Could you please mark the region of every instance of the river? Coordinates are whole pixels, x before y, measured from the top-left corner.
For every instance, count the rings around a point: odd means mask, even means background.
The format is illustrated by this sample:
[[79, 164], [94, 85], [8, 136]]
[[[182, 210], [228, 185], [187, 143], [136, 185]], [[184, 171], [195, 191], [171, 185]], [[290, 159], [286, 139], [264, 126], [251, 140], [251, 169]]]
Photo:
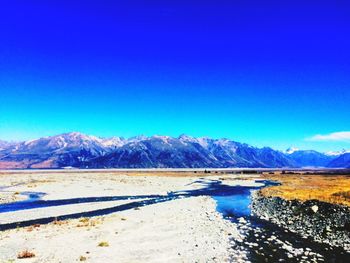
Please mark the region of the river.
[[[260, 180], [256, 180], [255, 186], [247, 185], [243, 185], [226, 184], [219, 180], [211, 180], [202, 178], [192, 183], [203, 185], [198, 189], [174, 192], [170, 192], [165, 195], [110, 196], [89, 197], [54, 200], [43, 200], [42, 198], [46, 194], [41, 192], [22, 192], [21, 194], [27, 196], [26, 200], [4, 204], [0, 204], [0, 213], [4, 213], [39, 208], [43, 209], [49, 207], [88, 203], [105, 202], [123, 200], [131, 200], [128, 203], [112, 207], [83, 212], [67, 214], [56, 217], [46, 217], [33, 220], [25, 220], [13, 223], [0, 224], [0, 230], [4, 230], [27, 226], [35, 224], [46, 224], [56, 220], [63, 220], [75, 218], [98, 216], [105, 215], [121, 211], [162, 202], [168, 202], [180, 198], [190, 198], [196, 196], [211, 196], [217, 203], [217, 211], [221, 213], [225, 219], [229, 220], [236, 225], [243, 237], [243, 240], [232, 240], [232, 247], [235, 252], [240, 251], [245, 251], [249, 256], [250, 262], [350, 262], [350, 255], [341, 248], [332, 247], [328, 245], [315, 242], [310, 239], [303, 238], [289, 231], [269, 222], [253, 216], [250, 207], [252, 192], [266, 186], [276, 184], [275, 182]], [[6, 191], [2, 187], [0, 191]]]

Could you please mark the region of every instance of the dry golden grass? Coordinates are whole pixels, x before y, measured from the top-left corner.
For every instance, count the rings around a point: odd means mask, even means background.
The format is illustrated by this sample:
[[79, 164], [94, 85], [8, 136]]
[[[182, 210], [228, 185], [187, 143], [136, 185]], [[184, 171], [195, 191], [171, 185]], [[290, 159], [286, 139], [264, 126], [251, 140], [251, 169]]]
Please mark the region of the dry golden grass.
[[81, 218], [80, 220], [79, 218], [79, 223], [75, 226], [78, 227], [93, 227], [97, 225], [102, 223], [100, 219], [99, 218], [95, 219], [87, 218]]
[[109, 247], [109, 243], [105, 241], [103, 241], [99, 243], [98, 246], [101, 247]]
[[39, 227], [42, 225], [38, 224], [34, 224], [34, 225], [27, 227], [27, 232], [31, 232], [35, 229], [41, 228]]
[[80, 223], [87, 223], [91, 220], [89, 218], [85, 217], [81, 218], [79, 220]]
[[345, 205], [350, 206], [350, 176], [344, 175], [296, 175], [284, 174], [266, 175], [265, 173], [264, 177], [268, 179], [278, 181], [282, 183], [282, 185], [269, 187], [262, 189], [261, 193], [266, 196], [277, 196], [288, 200], [297, 199], [303, 201], [314, 199], [330, 203], [342, 204]]
[[53, 224], [58, 226], [67, 225], [69, 222], [69, 220], [56, 220], [58, 219], [55, 220], [52, 222]]

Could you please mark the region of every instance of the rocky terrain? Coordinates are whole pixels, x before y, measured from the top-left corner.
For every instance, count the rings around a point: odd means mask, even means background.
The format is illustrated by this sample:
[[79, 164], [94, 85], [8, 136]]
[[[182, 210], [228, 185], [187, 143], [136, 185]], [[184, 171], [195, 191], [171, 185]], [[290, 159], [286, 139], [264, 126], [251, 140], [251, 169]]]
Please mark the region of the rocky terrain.
[[309, 238], [321, 243], [326, 243], [335, 247], [341, 247], [350, 253], [350, 208], [346, 206], [332, 204], [315, 200], [310, 200], [303, 202], [296, 200], [286, 200], [279, 197], [266, 197], [257, 192], [252, 195], [252, 203], [251, 205], [252, 213], [260, 218], [274, 223], [292, 232], [300, 234], [302, 237]]

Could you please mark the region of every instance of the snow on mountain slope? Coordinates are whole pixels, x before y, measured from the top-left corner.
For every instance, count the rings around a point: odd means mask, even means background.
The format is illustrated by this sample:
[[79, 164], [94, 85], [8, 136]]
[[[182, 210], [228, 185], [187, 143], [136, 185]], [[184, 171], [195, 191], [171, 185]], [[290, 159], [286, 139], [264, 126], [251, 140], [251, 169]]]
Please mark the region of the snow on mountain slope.
[[126, 139], [118, 137], [101, 138], [76, 132], [72, 132], [24, 142], [14, 143], [0, 142], [0, 167], [7, 168], [32, 168], [36, 167], [45, 168], [57, 168], [69, 166], [83, 168], [144, 168], [167, 167], [171, 168], [204, 167], [291, 167], [318, 166], [327, 166], [335, 157], [312, 151], [303, 151], [295, 149], [291, 149], [286, 152], [277, 151], [268, 147], [260, 148], [253, 147], [247, 144], [237, 142], [227, 139], [213, 139], [206, 137], [197, 138], [186, 135], [175, 137], [157, 135], [151, 136], [139, 136]]
[[292, 147], [288, 148], [285, 152], [287, 154], [291, 154], [295, 152], [299, 151], [299, 149], [294, 147]]
[[325, 153], [326, 155], [331, 156], [339, 156], [346, 153], [350, 153], [350, 150], [346, 150], [344, 149], [340, 151], [330, 151]]
[[326, 154], [311, 150], [295, 150], [288, 154], [288, 157], [294, 161], [298, 166], [303, 167], [326, 167], [333, 159], [333, 157], [331, 156], [326, 155]]

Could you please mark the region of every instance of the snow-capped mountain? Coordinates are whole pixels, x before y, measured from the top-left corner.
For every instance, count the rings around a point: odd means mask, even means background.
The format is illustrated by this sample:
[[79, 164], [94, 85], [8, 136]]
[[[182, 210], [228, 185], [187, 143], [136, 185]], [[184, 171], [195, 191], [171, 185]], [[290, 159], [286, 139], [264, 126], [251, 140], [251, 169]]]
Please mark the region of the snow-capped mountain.
[[116, 148], [121, 146], [127, 141], [123, 138], [119, 137], [113, 137], [109, 138], [105, 138], [100, 141], [103, 146], [109, 148]]
[[6, 149], [9, 145], [11, 143], [4, 141], [0, 140], [0, 151]]
[[298, 166], [305, 167], [326, 167], [334, 158], [334, 157], [312, 150], [300, 150], [293, 148], [293, 150], [288, 150], [286, 151], [288, 158], [292, 159]]
[[197, 138], [186, 135], [175, 137], [155, 135], [150, 137], [144, 136], [139, 136], [126, 139], [118, 137], [102, 138], [73, 132], [24, 142], [14, 143], [0, 142], [0, 168], [60, 168], [70, 166], [80, 168], [164, 168], [211, 167], [215, 168], [234, 167], [293, 167], [316, 166], [326, 166], [338, 156], [334, 157], [314, 151], [302, 151], [295, 149], [291, 149], [286, 152], [277, 151], [267, 147], [259, 148], [227, 139], [214, 139], [206, 137]]
[[340, 151], [330, 151], [325, 153], [326, 155], [331, 156], [339, 156], [346, 153], [350, 153], [350, 150], [346, 150], [344, 149]]
[[344, 152], [344, 153], [338, 156], [328, 164], [328, 167], [337, 168], [350, 168], [350, 152]]
[[31, 168], [58, 168], [68, 166], [75, 166], [80, 167], [81, 163], [94, 157], [103, 155], [112, 150], [114, 145], [119, 144], [119, 139], [104, 139], [76, 132], [72, 132], [53, 136], [12, 144], [10, 146], [0, 150], [0, 167]]
[[86, 164], [89, 167], [99, 168], [108, 167], [148, 168], [157, 167], [179, 167], [183, 168], [190, 167], [282, 167], [294, 165], [282, 153], [269, 148], [258, 149], [250, 146], [225, 139], [216, 140], [207, 138], [196, 138], [183, 135], [177, 138], [166, 136], [156, 136], [133, 139], [116, 150], [92, 160]]
[[43, 154], [52, 153], [61, 153], [68, 152], [85, 150], [97, 155], [106, 151], [106, 147], [104, 145], [104, 140], [95, 136], [91, 136], [76, 132], [72, 132], [54, 136], [41, 138], [39, 139], [28, 141], [18, 144], [16, 150], [13, 151], [14, 154], [19, 153]]
[[285, 152], [287, 154], [291, 154], [295, 152], [299, 151], [299, 149], [294, 147], [292, 147], [288, 148]]

